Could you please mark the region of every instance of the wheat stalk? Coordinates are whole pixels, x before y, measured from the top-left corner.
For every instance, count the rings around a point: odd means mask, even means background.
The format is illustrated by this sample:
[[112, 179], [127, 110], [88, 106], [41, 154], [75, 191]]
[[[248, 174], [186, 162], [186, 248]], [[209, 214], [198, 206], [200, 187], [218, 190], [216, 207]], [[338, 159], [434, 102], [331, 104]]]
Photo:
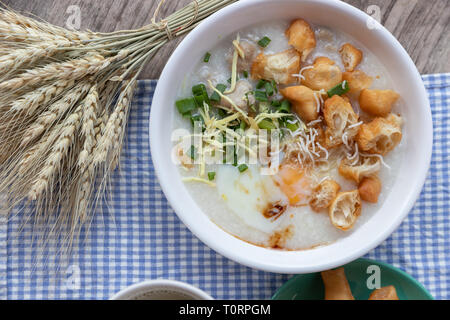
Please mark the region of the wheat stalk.
[[16, 90], [24, 86], [31, 86], [51, 80], [78, 80], [88, 75], [97, 73], [108, 66], [111, 61], [100, 55], [96, 54], [94, 55], [87, 55], [71, 61], [58, 63], [60, 62], [53, 63], [37, 68], [26, 71], [15, 78], [0, 83], [0, 91], [12, 90]]
[[87, 97], [86, 97], [83, 109], [82, 128], [81, 132], [85, 139], [83, 147], [81, 152], [79, 156], [78, 165], [83, 168], [85, 167], [88, 161], [88, 158], [91, 154], [96, 143], [95, 138], [95, 124], [97, 120], [96, 112], [98, 108], [99, 99], [96, 84], [91, 88]]
[[71, 79], [66, 80], [62, 80], [43, 87], [41, 87], [23, 96], [19, 99], [12, 102], [10, 107], [9, 112], [15, 113], [20, 112], [25, 112], [29, 115], [33, 114], [39, 107], [44, 107], [54, 99], [66, 90], [74, 86], [75, 81]]
[[62, 38], [66, 38], [75, 41], [79, 41], [92, 39], [96, 36], [94, 34], [85, 32], [76, 32], [72, 31], [56, 26], [50, 24], [43, 21], [38, 21], [34, 19], [18, 14], [12, 11], [2, 10], [0, 13], [0, 19], [7, 22], [11, 24], [20, 26], [24, 28], [31, 29], [54, 35]]
[[58, 40], [34, 45], [21, 49], [17, 49], [11, 53], [0, 57], [0, 75], [14, 70], [32, 65], [40, 60], [48, 58], [52, 56], [61, 50], [61, 48], [72, 46], [72, 42], [63, 40]]
[[59, 134], [61, 135], [55, 142], [53, 146], [52, 151], [38, 177], [34, 182], [28, 195], [29, 199], [34, 200], [47, 189], [52, 179], [61, 166], [62, 161], [67, 154], [75, 139], [75, 135], [80, 125], [80, 118], [82, 114], [82, 108], [80, 105], [64, 122]]
[[0, 192], [8, 201], [11, 208], [21, 203], [32, 204], [30, 211], [27, 206], [23, 207], [36, 224], [43, 222], [48, 224], [48, 231], [56, 236], [61, 235], [71, 245], [73, 238], [93, 215], [93, 210], [109, 182], [110, 173], [119, 163], [131, 102], [139, 74], [147, 62], [172, 38], [187, 33], [206, 17], [236, 0], [198, 0], [157, 23], [157, 11], [150, 24], [137, 30], [127, 30], [110, 33], [100, 33], [69, 31], [0, 7]]
[[98, 165], [98, 164], [106, 161], [108, 153], [112, 148], [117, 140], [119, 131], [121, 126], [125, 123], [128, 110], [131, 100], [134, 89], [136, 85], [136, 79], [132, 79], [134, 80], [127, 81], [123, 88], [118, 100], [117, 106], [110, 116], [106, 125], [103, 133], [97, 144], [97, 145], [94, 151], [94, 164]]
[[48, 110], [40, 115], [34, 124], [33, 124], [25, 131], [21, 145], [21, 146], [25, 146], [42, 134], [49, 126], [59, 119], [69, 110], [89, 91], [90, 87], [90, 82], [82, 82], [76, 86], [71, 90], [62, 98], [50, 106]]

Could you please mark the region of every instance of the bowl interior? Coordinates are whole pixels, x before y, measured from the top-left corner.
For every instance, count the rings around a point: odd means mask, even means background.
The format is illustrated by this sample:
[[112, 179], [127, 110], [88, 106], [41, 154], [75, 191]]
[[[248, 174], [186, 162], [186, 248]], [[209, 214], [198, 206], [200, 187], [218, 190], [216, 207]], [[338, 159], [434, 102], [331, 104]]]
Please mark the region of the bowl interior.
[[[168, 61], [159, 81], [154, 97], [150, 120], [150, 136], [153, 161], [163, 190], [169, 201], [180, 218], [197, 237], [213, 249], [226, 256], [245, 265], [273, 272], [292, 273], [303, 273], [323, 270], [342, 265], [361, 256], [376, 246], [393, 232], [412, 207], [423, 185], [430, 161], [432, 140], [432, 126], [430, 109], [425, 90], [418, 72], [410, 58], [395, 38], [381, 26], [372, 30], [367, 27], [368, 16], [357, 9], [339, 1], [303, 0], [250, 0], [239, 2], [224, 9], [210, 17], [186, 37]], [[254, 246], [233, 237], [212, 223], [192, 199], [182, 182], [178, 170], [171, 160], [172, 145], [171, 138], [171, 126], [167, 126], [167, 119], [173, 119], [176, 88], [180, 88], [184, 76], [192, 71], [200, 57], [224, 38], [243, 28], [266, 21], [281, 19], [292, 19], [300, 17], [304, 18], [309, 22], [345, 32], [360, 42], [373, 53], [388, 71], [396, 90], [402, 96], [407, 120], [403, 129], [406, 137], [403, 160], [395, 182], [389, 194], [377, 213], [367, 222], [345, 238], [330, 245], [312, 250], [287, 252], [266, 249]]]

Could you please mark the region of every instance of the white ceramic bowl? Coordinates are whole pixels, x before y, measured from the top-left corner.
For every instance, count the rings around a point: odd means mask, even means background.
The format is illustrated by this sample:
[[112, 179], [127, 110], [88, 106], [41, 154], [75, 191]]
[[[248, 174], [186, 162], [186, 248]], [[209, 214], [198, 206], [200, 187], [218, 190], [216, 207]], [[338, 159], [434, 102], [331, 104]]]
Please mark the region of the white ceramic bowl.
[[[411, 209], [423, 186], [429, 166], [432, 148], [432, 123], [429, 103], [425, 89], [420, 76], [413, 62], [400, 44], [381, 24], [374, 29], [367, 28], [368, 15], [344, 2], [329, 0], [248, 0], [238, 2], [211, 16], [188, 35], [171, 56], [162, 74], [155, 92], [150, 119], [150, 137], [153, 162], [163, 190], [170, 203], [180, 218], [191, 231], [207, 245], [221, 254], [242, 264], [255, 268], [278, 273], [305, 273], [319, 271], [339, 266], [360, 257], [381, 243], [396, 229]], [[302, 17], [315, 24], [322, 25], [345, 32], [360, 42], [367, 48], [385, 65], [395, 86], [395, 90], [399, 92], [404, 100], [407, 121], [403, 129], [406, 137], [405, 155], [391, 191], [382, 205], [372, 218], [346, 237], [332, 244], [311, 250], [286, 252], [261, 248], [242, 241], [225, 232], [213, 223], [192, 199], [182, 182], [178, 170], [171, 160], [171, 128], [169, 124], [175, 111], [175, 93], [181, 84], [183, 77], [191, 72], [201, 56], [220, 41], [219, 34], [224, 37], [235, 33], [241, 29], [255, 24], [277, 19], [292, 19]]]
[[201, 290], [188, 284], [181, 282], [170, 280], [152, 280], [139, 283], [126, 288], [112, 297], [111, 300], [212, 300], [212, 297]]

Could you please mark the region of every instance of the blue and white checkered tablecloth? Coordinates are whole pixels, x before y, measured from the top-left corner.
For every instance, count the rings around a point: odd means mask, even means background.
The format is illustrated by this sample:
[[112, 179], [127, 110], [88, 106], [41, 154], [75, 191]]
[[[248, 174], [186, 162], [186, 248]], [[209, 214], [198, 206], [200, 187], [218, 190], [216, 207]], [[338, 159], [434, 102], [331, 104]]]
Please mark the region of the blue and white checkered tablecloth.
[[[121, 173], [113, 176], [113, 191], [109, 206], [103, 214], [98, 214], [83, 245], [78, 248], [68, 263], [68, 267], [56, 271], [46, 259], [57, 250], [57, 245], [48, 247], [42, 255], [31, 237], [31, 225], [25, 223], [22, 233], [20, 218], [16, 217], [8, 221], [0, 215], [0, 299], [106, 299], [131, 284], [150, 279], [165, 278], [184, 281], [199, 287], [218, 299], [268, 299], [290, 276], [257, 271], [237, 264], [219, 255], [204, 245], [182, 224], [168, 204], [159, 186], [153, 167], [149, 148], [148, 129], [149, 112], [156, 81], [140, 81], [133, 105], [128, 130], [127, 144], [123, 151]], [[436, 299], [450, 299], [450, 109], [450, 74], [422, 76], [430, 98], [434, 123], [434, 149], [430, 172], [420, 197], [412, 211], [397, 231], [376, 249], [369, 253], [367, 257], [390, 263], [404, 270], [420, 281]]]

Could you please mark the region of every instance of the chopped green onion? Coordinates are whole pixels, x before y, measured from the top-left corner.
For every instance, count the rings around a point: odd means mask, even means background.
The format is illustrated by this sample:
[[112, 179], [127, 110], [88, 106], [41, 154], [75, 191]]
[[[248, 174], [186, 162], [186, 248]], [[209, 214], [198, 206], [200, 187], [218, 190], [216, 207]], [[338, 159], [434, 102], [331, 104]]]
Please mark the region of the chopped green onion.
[[194, 145], [191, 145], [190, 151], [190, 155], [191, 159], [195, 160], [196, 154], [196, 149]]
[[220, 118], [222, 118], [226, 117], [227, 114], [225, 110], [221, 109], [217, 109], [218, 114]]
[[[218, 93], [214, 91], [215, 92], [211, 95], [210, 100], [217, 102], [220, 102], [221, 98], [219, 94]], [[216, 89], [222, 93], [226, 90], [227, 86], [224, 84], [217, 84]]]
[[212, 102], [209, 100], [208, 93], [206, 90], [206, 86], [202, 83], [201, 83], [192, 87], [192, 93], [194, 96], [195, 101], [197, 104], [197, 106], [203, 108], [203, 104], [204, 102], [208, 104], [209, 104]]
[[262, 91], [256, 90], [254, 93], [255, 98], [257, 101], [264, 102], [268, 101], [267, 95], [266, 92]]
[[270, 82], [266, 82], [265, 85], [265, 89], [266, 93], [268, 96], [272, 96], [274, 93], [274, 89], [271, 83]]
[[185, 115], [188, 113], [189, 113], [197, 108], [197, 106], [194, 98], [186, 98], [188, 99], [183, 99], [176, 101], [176, 106], [178, 110], [181, 114]]
[[206, 93], [206, 87], [205, 85], [201, 83], [201, 84], [196, 85], [192, 87], [192, 92], [194, 96], [198, 95], [202, 95], [205, 91]]
[[245, 121], [241, 121], [239, 127], [241, 130], [245, 130], [246, 129], [246, 125]]
[[238, 161], [236, 152], [235, 150], [234, 157], [233, 166], [237, 167], [236, 166], [238, 165]]
[[206, 63], [208, 63], [210, 59], [211, 55], [211, 53], [207, 52], [204, 57], [203, 61]]
[[281, 103], [281, 104], [278, 109], [278, 112], [290, 113], [291, 111], [291, 105], [289, 101], [287, 100], [283, 100]]
[[290, 130], [292, 132], [294, 132], [298, 130], [299, 128], [298, 124], [294, 124], [292, 123], [286, 122], [286, 128]]
[[262, 89], [265, 85], [266, 81], [262, 79], [260, 79], [257, 84], [256, 87], [258, 89]]
[[264, 48], [268, 46], [271, 41], [271, 39], [266, 36], [264, 37], [260, 40], [259, 39], [258, 43], [261, 47], [265, 47]]
[[276, 129], [276, 127], [273, 123], [273, 122], [269, 120], [263, 119], [258, 124], [259, 128], [262, 129], [269, 130]]
[[208, 172], [208, 177], [209, 181], [213, 181], [215, 178], [216, 172]]
[[281, 101], [277, 100], [273, 100], [271, 103], [272, 106], [276, 108], [279, 108], [281, 105]]
[[249, 167], [245, 164], [241, 164], [238, 168], [239, 172], [241, 173], [245, 172], [248, 168]]
[[335, 95], [342, 95], [348, 92], [350, 88], [349, 87], [348, 82], [344, 80], [343, 82], [337, 85], [331, 89], [327, 92], [328, 96], [331, 97]]
[[277, 84], [275, 80], [272, 80], [271, 82], [272, 86], [274, 89], [277, 94], [278, 92], [278, 88]]
[[199, 114], [195, 114], [190, 117], [190, 118], [192, 126], [194, 127], [196, 122], [201, 122], [203, 127], [204, 120], [203, 117]]
[[248, 76], [249, 76], [247, 71], [244, 70], [243, 73], [244, 78], [248, 78]]
[[192, 91], [193, 95], [198, 107], [203, 107], [203, 103], [206, 102], [204, 103], [210, 104], [210, 100], [207, 93], [206, 86], [203, 84], [199, 84], [192, 87]]

